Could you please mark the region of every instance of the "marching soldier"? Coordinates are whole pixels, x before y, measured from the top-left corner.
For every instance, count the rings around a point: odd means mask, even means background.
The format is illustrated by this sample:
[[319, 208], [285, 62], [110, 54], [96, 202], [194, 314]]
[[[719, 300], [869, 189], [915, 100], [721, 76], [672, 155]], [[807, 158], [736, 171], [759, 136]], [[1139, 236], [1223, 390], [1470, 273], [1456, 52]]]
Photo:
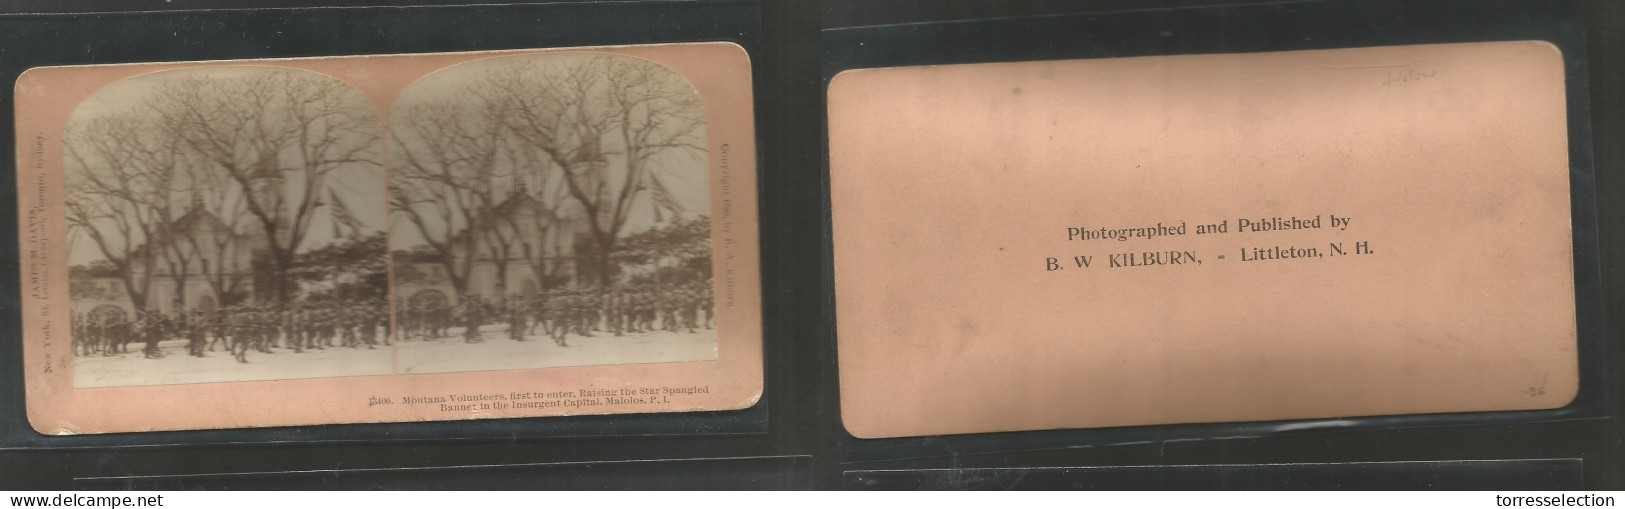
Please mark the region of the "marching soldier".
[[698, 313], [699, 300], [695, 295], [680, 295], [679, 298], [682, 325], [687, 328], [689, 333], [695, 333], [697, 325], [696, 321]]
[[292, 349], [296, 353], [303, 353], [303, 341], [300, 330], [300, 317], [302, 313], [302, 308], [290, 306], [282, 312], [283, 328], [283, 340], [285, 348]]
[[102, 354], [107, 357], [123, 352], [117, 351], [124, 348], [124, 344], [127, 343], [132, 324], [121, 317], [108, 317], [109, 323], [104, 324]]
[[205, 337], [206, 320], [201, 310], [193, 310], [189, 315], [185, 314], [181, 315], [179, 328], [185, 331], [188, 339], [188, 354], [197, 357], [204, 357], [203, 351], [207, 341]]
[[568, 332], [569, 322], [568, 318], [570, 310], [569, 295], [564, 295], [548, 299], [545, 304], [548, 315], [548, 327], [550, 335], [558, 346], [568, 346], [566, 336]]
[[621, 310], [619, 304], [619, 289], [615, 289], [608, 292], [603, 299], [603, 318], [605, 330], [617, 337], [623, 336], [621, 325]]
[[253, 326], [251, 314], [248, 310], [238, 310], [231, 313], [229, 320], [229, 337], [228, 347], [239, 363], [247, 363], [246, 355], [250, 347], [252, 330]]
[[574, 314], [573, 319], [578, 335], [585, 337], [594, 337], [591, 333], [595, 326], [591, 320], [596, 317], [597, 309], [596, 299], [593, 296], [578, 294], [573, 298], [574, 310]]
[[526, 330], [526, 310], [523, 300], [517, 295], [512, 295], [508, 300], [508, 306], [507, 310], [509, 326], [508, 331], [510, 339], [516, 341], [524, 341]]
[[653, 331], [653, 321], [655, 313], [649, 290], [646, 286], [639, 286], [633, 292], [630, 303], [633, 324], [632, 328], [634, 332], [645, 333]]
[[603, 300], [602, 288], [585, 295], [585, 300], [583, 308], [585, 325], [584, 330], [588, 332], [586, 335], [590, 337], [590, 332], [599, 330], [603, 308]]
[[254, 337], [256, 350], [262, 353], [269, 354], [273, 353], [270, 349], [275, 332], [275, 322], [272, 318], [272, 311], [264, 306], [260, 306], [255, 312], [252, 317], [253, 325], [255, 333]]
[[373, 315], [383, 329], [382, 332], [383, 344], [387, 346], [392, 344], [392, 335], [394, 326], [388, 312], [389, 307], [387, 302], [383, 300], [379, 300], [374, 302], [373, 311]]
[[143, 349], [144, 357], [149, 359], [160, 357], [158, 343], [162, 335], [162, 330], [161, 315], [154, 311], [141, 311], [137, 329], [145, 345]]
[[662, 294], [654, 297], [656, 310], [660, 320], [660, 329], [666, 331], [675, 331], [675, 317], [676, 313], [674, 304], [670, 295]]
[[537, 327], [542, 325], [544, 332], [551, 334], [551, 330], [544, 325], [548, 317], [548, 312], [547, 303], [549, 299], [549, 294], [545, 291], [541, 291], [533, 294], [529, 299], [528, 305], [532, 316], [527, 335], [534, 335]]
[[[379, 319], [380, 315], [369, 309], [364, 309], [358, 313], [360, 316], [359, 324], [360, 332], [360, 339], [368, 346], [369, 350], [375, 349], [377, 344], [378, 328], [377, 323]], [[385, 337], [387, 342], [387, 334]]]
[[484, 312], [482, 304], [475, 295], [469, 293], [464, 299], [462, 309], [465, 321], [465, 331], [464, 333], [465, 343], [476, 343], [483, 342], [483, 338], [480, 329], [483, 325], [484, 319]]
[[700, 289], [700, 310], [702, 317], [701, 325], [707, 329], [713, 328], [713, 322], [715, 313], [714, 304], [714, 297], [712, 289], [703, 285]]
[[353, 308], [349, 307], [345, 307], [335, 311], [338, 315], [337, 326], [341, 345], [356, 349], [359, 345], [359, 340], [356, 332], [356, 326], [359, 318]]

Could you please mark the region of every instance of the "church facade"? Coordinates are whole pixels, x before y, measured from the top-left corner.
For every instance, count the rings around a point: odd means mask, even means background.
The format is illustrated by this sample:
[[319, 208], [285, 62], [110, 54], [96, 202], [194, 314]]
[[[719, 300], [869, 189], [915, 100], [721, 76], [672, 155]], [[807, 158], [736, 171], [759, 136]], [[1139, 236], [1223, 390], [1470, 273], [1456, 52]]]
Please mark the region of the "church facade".
[[[515, 294], [528, 295], [543, 291], [573, 286], [578, 279], [576, 259], [577, 237], [585, 232], [587, 227], [580, 207], [572, 203], [554, 212], [520, 186], [489, 211], [469, 220], [471, 226], [453, 236], [450, 243], [453, 255], [449, 269], [437, 255], [397, 254], [395, 261], [394, 293], [407, 305], [458, 305], [462, 294], [477, 295], [486, 299]], [[467, 274], [463, 292], [459, 292], [450, 275], [450, 269]]]
[[[195, 203], [183, 215], [166, 226], [164, 230], [136, 249], [130, 261], [130, 280], [146, 287], [145, 308], [172, 315], [178, 311], [198, 310], [207, 312], [245, 300], [263, 300], [268, 297], [255, 292], [255, 268], [266, 254], [266, 236], [262, 233], [256, 235], [252, 228], [234, 229], [214, 214]], [[74, 312], [79, 313], [114, 305], [133, 315], [137, 308], [123, 280], [117, 277], [98, 277], [90, 280], [88, 288], [96, 289], [73, 297]]]
[[[129, 279], [146, 290], [145, 308], [172, 316], [178, 312], [202, 311], [211, 312], [218, 308], [244, 302], [275, 303], [265, 279], [268, 275], [270, 242], [264, 228], [254, 221], [241, 221], [239, 225], [229, 223], [205, 207], [201, 195], [194, 192], [181, 215], [150, 234], [143, 244], [136, 247], [129, 261]], [[72, 311], [77, 314], [93, 312], [134, 314], [138, 305], [121, 277], [96, 277], [78, 286], [85, 291], [71, 295]], [[251, 190], [259, 204], [277, 204], [279, 211], [284, 203], [285, 181], [273, 161], [250, 176]], [[280, 211], [278, 234], [287, 239], [286, 212]]]

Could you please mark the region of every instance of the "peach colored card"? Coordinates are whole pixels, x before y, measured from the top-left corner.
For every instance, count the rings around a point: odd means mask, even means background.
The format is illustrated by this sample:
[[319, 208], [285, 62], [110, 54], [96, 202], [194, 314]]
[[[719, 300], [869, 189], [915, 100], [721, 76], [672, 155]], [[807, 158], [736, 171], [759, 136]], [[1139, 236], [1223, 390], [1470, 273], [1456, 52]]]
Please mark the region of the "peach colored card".
[[751, 68], [745, 51], [727, 42], [514, 51], [36, 68], [16, 82], [26, 395], [29, 419], [36, 431], [57, 434], [742, 409], [756, 404], [763, 386]]
[[1557, 408], [1570, 402], [1577, 392], [1576, 324], [1563, 58], [1555, 47], [1538, 41], [892, 68], [842, 72], [829, 85], [830, 170], [841, 417], [849, 433], [864, 438], [1029, 430]]

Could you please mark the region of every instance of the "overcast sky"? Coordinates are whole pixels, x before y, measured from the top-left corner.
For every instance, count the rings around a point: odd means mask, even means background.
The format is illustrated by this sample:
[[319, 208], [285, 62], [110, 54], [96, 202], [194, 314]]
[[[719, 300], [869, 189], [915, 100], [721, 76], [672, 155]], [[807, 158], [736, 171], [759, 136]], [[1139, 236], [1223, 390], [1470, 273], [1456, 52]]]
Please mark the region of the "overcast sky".
[[[533, 54], [501, 56], [472, 61], [449, 67], [427, 75], [404, 90], [392, 107], [389, 121], [392, 126], [406, 117], [399, 114], [416, 105], [448, 100], [471, 100], [470, 90], [480, 86], [481, 81], [492, 71], [508, 67], [532, 65], [537, 73], [557, 72], [592, 58], [603, 57], [623, 59], [636, 59], [630, 56], [585, 52], [551, 52]], [[653, 166], [676, 202], [684, 209], [686, 218], [710, 214], [709, 158], [703, 151], [669, 150], [654, 159]], [[622, 235], [644, 231], [656, 223], [653, 207], [645, 195], [633, 210]], [[392, 231], [392, 245], [397, 249], [403, 249], [423, 243], [417, 228], [400, 219]], [[696, 93], [681, 76], [660, 66], [665, 73], [664, 78], [692, 93]], [[606, 152], [619, 151], [619, 147], [605, 146]], [[699, 140], [706, 139], [703, 125], [699, 132]], [[664, 218], [670, 220], [670, 215], [665, 213]]]
[[[69, 117], [70, 126], [100, 117], [127, 113], [150, 114], [154, 99], [167, 88], [178, 86], [182, 80], [200, 77], [216, 82], [253, 79], [268, 73], [298, 73], [298, 79], [335, 80], [319, 73], [278, 67], [217, 65], [155, 72], [125, 79], [103, 88], [82, 103]], [[328, 173], [327, 182], [366, 230], [381, 231], [385, 224], [384, 178], [381, 166], [353, 163]], [[302, 251], [317, 248], [335, 241], [331, 209], [324, 207], [312, 219], [307, 236], [301, 246]], [[73, 245], [70, 251], [70, 264], [88, 263], [103, 258], [88, 238], [69, 238]], [[376, 117], [376, 110], [362, 94], [346, 85], [345, 89], [351, 91], [342, 99], [347, 106], [353, 106], [359, 115]], [[291, 205], [302, 198], [302, 180], [298, 173], [287, 172], [286, 196]], [[284, 167], [292, 166], [299, 158], [296, 148], [283, 152]], [[373, 133], [378, 140], [382, 140], [382, 124], [376, 122], [370, 124], [379, 129]], [[174, 200], [183, 205], [189, 202], [189, 198], [177, 194]], [[71, 160], [66, 162], [69, 169], [78, 166]], [[117, 234], [108, 227], [103, 234]], [[373, 150], [374, 155], [382, 153], [379, 147]], [[106, 164], [93, 159], [90, 164]]]

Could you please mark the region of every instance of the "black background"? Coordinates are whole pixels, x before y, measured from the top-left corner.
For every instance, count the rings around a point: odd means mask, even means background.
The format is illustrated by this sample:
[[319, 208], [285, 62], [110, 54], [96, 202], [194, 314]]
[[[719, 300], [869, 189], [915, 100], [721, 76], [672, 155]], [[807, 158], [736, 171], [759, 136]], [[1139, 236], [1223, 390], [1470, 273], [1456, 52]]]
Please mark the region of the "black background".
[[[940, 488], [1457, 488], [1508, 489], [1518, 487], [1625, 489], [1623, 416], [1625, 389], [1612, 392], [1611, 418], [1556, 422], [1307, 433], [1263, 438], [1181, 441], [1001, 454], [955, 455], [902, 461], [841, 464], [833, 359], [820, 334], [826, 298], [819, 270], [824, 212], [821, 189], [824, 105], [819, 28], [1030, 15], [1246, 3], [1214, 0], [1146, 1], [1112, 0], [1049, 1], [766, 0], [761, 4], [762, 38], [756, 60], [762, 165], [763, 265], [766, 287], [768, 432], [734, 436], [479, 439], [291, 445], [242, 444], [0, 451], [0, 489], [139, 488], [668, 488], [814, 488], [917, 487]], [[1621, 63], [1625, 63], [1625, 2], [1588, 0], [1585, 9], [1605, 307], [1611, 318], [1621, 306], [1621, 219], [1625, 204], [1621, 151]], [[438, 5], [447, 3], [364, 0], [121, 0], [14, 0], [0, 6], [3, 13], [319, 6]], [[1622, 348], [1609, 349], [1610, 387], [1625, 387]], [[874, 472], [892, 469], [966, 469], [918, 473]], [[1470, 10], [1472, 1], [1431, 1]], [[1230, 465], [1299, 463], [1278, 468]], [[1609, 329], [1608, 343], [1619, 345], [1619, 331]]]

